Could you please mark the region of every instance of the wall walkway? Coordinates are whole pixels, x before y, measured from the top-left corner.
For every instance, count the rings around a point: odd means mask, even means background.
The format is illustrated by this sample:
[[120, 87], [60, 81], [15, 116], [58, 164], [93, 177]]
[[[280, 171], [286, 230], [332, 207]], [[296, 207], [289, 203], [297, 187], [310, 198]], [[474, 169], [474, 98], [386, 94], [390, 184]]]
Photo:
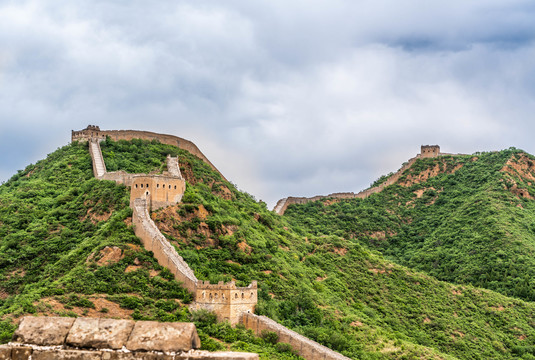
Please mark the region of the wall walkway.
[[98, 179], [102, 178], [106, 172], [106, 169], [101, 150], [100, 146], [98, 141], [90, 141], [89, 146], [90, 152], [92, 159], [94, 176]]
[[296, 204], [303, 204], [327, 198], [348, 199], [357, 198], [364, 199], [375, 193], [381, 192], [384, 188], [397, 182], [404, 172], [412, 166], [416, 160], [420, 158], [420, 154], [412, 158], [395, 173], [378, 186], [367, 189], [355, 194], [354, 192], [338, 193], [334, 193], [327, 195], [320, 195], [312, 197], [288, 197], [279, 200], [273, 210], [276, 214], [283, 215], [289, 205]]
[[318, 343], [291, 330], [264, 316], [260, 316], [250, 313], [244, 313], [242, 317], [241, 322], [246, 328], [251, 330], [257, 335], [261, 335], [263, 330], [277, 333], [278, 337], [278, 342], [288, 343], [298, 355], [306, 359], [315, 360], [350, 360], [350, 358], [344, 356]]
[[185, 189], [185, 181], [180, 172], [178, 157], [167, 157], [168, 175], [129, 174], [123, 171], [109, 173], [105, 172], [105, 166], [99, 143], [104, 137], [97, 137], [88, 139], [95, 176], [102, 180], [111, 180], [130, 187], [131, 195], [130, 205], [133, 210], [133, 222], [135, 234], [140, 238], [145, 248], [152, 252], [160, 265], [169, 269], [177, 281], [182, 282], [184, 287], [193, 293], [195, 301], [189, 306], [194, 310], [205, 309], [215, 312], [220, 321], [228, 321], [233, 325], [238, 324], [242, 313], [247, 311], [254, 312], [257, 301], [257, 284], [255, 280], [248, 287], [237, 287], [234, 282], [226, 283], [212, 284], [198, 280], [191, 269], [159, 230], [150, 216], [149, 209], [156, 209], [180, 202]]
[[220, 174], [222, 178], [226, 180], [223, 175], [209, 160], [193, 142], [173, 135], [155, 133], [146, 131], [128, 130], [101, 130], [98, 126], [90, 125], [85, 129], [71, 132], [71, 141], [87, 141], [91, 139], [105, 140], [108, 135], [113, 141], [138, 139], [147, 140], [156, 140], [164, 144], [180, 147], [178, 148], [185, 150], [198, 157], [210, 166], [214, 170]]

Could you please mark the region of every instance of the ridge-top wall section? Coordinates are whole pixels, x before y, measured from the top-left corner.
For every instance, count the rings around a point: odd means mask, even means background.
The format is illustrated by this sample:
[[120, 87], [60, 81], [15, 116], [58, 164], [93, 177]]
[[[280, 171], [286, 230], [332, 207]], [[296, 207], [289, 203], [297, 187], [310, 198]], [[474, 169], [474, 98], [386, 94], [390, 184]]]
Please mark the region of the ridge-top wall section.
[[124, 140], [129, 141], [133, 139], [152, 140], [157, 140], [164, 144], [180, 147], [178, 148], [185, 150], [198, 157], [210, 166], [213, 170], [218, 172], [222, 178], [226, 180], [223, 175], [208, 159], [193, 142], [173, 135], [155, 133], [146, 131], [130, 130], [99, 130], [91, 128], [78, 131], [72, 131], [72, 141], [86, 141], [91, 138], [96, 138], [105, 139], [108, 135], [113, 141]]

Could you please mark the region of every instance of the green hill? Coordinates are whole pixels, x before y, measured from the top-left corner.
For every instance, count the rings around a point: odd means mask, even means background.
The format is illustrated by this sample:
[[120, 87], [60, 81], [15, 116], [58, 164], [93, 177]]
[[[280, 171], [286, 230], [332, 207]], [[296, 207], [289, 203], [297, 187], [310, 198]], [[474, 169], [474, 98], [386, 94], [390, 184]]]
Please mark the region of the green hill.
[[[435, 206], [446, 216], [465, 207], [491, 213], [494, 193], [510, 214], [529, 210], [530, 201], [516, 197], [527, 181], [498, 171], [516, 151], [479, 155], [476, 161], [469, 157], [441, 159], [445, 173], [426, 180], [447, 179], [458, 190], [445, 199], [448, 186], [421, 182], [407, 188], [395, 185], [367, 199], [290, 206], [284, 218], [274, 214], [250, 195], [239, 191], [198, 158], [176, 147], [138, 140], [115, 142], [108, 140], [101, 145], [108, 171], [146, 172], [163, 170], [166, 154], [178, 155], [187, 186], [182, 203], [153, 213], [155, 221], [200, 279], [216, 282], [235, 279], [241, 286], [259, 280], [259, 300], [257, 311], [331, 348], [355, 359], [492, 359], [535, 358], [535, 304], [505, 295], [508, 282], [502, 281], [498, 289], [502, 294], [470, 285], [471, 280], [448, 279], [446, 270], [431, 272], [425, 265], [427, 258], [414, 265], [400, 255], [408, 248], [416, 254], [416, 243], [425, 242], [425, 229], [440, 229], [433, 222], [410, 215]], [[45, 159], [17, 174], [0, 188], [0, 339], [7, 342], [18, 318], [24, 314], [95, 315], [166, 321], [193, 320], [197, 322], [204, 346], [210, 349], [227, 348], [260, 352], [266, 358], [294, 358], [284, 347], [271, 345], [269, 341], [255, 338], [247, 331], [215, 323], [209, 314], [188, 312], [186, 305], [192, 298], [140, 245], [131, 228], [128, 189], [112, 182], [93, 180], [87, 144], [74, 143], [58, 150]], [[470, 233], [477, 231], [501, 238], [499, 228], [516, 236], [525, 220], [511, 228], [470, 223], [463, 225]], [[438, 160], [417, 162], [409, 171], [422, 174]], [[511, 268], [517, 265], [511, 252], [495, 255]], [[440, 281], [435, 277], [457, 282], [463, 286]], [[474, 187], [478, 182], [491, 196]], [[395, 261], [385, 260], [379, 250]], [[480, 202], [470, 206], [465, 199]], [[505, 216], [502, 211], [496, 211], [495, 217]], [[399, 245], [390, 239], [400, 236]], [[413, 192], [423, 190], [420, 198]], [[403, 181], [412, 181], [409, 173]]]
[[535, 203], [531, 194], [535, 194], [535, 161], [533, 157], [519, 150], [510, 149], [501, 152], [485, 153], [474, 156], [447, 156], [431, 159], [421, 159], [405, 172], [396, 185], [391, 186], [381, 193], [366, 199], [341, 201], [326, 206], [320, 202], [288, 208], [287, 216], [290, 222], [304, 226], [317, 235], [335, 233], [379, 250], [387, 257], [398, 263], [427, 273], [439, 279], [459, 284], [471, 284], [530, 301], [535, 301]]

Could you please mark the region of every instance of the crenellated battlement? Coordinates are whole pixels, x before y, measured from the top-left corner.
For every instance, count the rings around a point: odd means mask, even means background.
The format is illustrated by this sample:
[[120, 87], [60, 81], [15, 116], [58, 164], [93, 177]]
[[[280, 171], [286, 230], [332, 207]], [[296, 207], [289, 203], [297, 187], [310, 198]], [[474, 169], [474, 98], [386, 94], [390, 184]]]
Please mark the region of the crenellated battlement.
[[220, 282], [217, 284], [212, 284], [207, 281], [198, 281], [195, 293], [195, 304], [191, 307], [194, 309], [207, 309], [216, 313], [220, 321], [228, 320], [233, 325], [238, 323], [242, 314], [247, 312], [254, 313], [255, 307], [258, 300], [258, 289], [257, 282], [253, 281], [248, 287], [237, 287], [234, 281], [226, 283]]

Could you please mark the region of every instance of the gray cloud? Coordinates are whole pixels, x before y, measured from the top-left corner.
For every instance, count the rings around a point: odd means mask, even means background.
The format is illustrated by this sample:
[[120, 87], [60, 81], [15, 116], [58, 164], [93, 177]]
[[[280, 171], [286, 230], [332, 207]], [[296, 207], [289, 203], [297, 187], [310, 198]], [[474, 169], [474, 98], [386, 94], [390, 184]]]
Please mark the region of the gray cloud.
[[417, 153], [421, 144], [439, 143], [446, 152], [469, 152], [516, 146], [535, 153], [532, 144], [534, 101], [535, 5], [528, 1], [418, 1], [279, 1], [152, 1], [92, 1], [62, 2], [29, 0], [0, 3], [0, 150], [4, 155], [0, 164], [0, 181], [9, 178], [14, 172], [68, 142], [71, 129], [80, 129], [91, 123], [107, 129], [135, 128], [178, 135], [195, 141], [225, 175], [243, 189], [272, 204], [280, 197], [289, 195], [302, 196], [363, 189], [381, 175], [397, 169], [400, 164]]

